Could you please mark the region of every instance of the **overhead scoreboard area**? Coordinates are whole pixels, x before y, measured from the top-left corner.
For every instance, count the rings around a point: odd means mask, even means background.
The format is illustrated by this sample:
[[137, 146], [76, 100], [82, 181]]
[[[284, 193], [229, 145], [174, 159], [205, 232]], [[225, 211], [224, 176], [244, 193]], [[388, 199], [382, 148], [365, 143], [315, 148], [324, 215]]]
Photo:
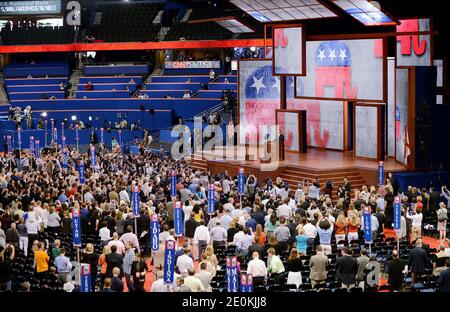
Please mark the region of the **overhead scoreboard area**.
[[62, 0], [41, 0], [43, 1], [33, 0], [22, 1], [0, 1], [0, 16], [12, 16], [35, 15], [56, 15], [61, 13], [62, 6], [61, 5]]

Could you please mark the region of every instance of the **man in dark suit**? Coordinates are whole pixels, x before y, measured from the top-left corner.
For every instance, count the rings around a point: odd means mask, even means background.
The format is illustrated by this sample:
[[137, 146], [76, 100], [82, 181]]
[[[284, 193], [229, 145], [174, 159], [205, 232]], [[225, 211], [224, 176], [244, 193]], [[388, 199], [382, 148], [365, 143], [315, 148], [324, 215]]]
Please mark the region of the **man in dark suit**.
[[253, 243], [255, 244], [250, 245], [248, 249], [248, 255], [253, 255], [253, 252], [258, 252], [260, 258], [264, 257], [263, 256], [264, 251], [264, 247], [258, 243]]
[[105, 278], [103, 289], [99, 292], [115, 292], [115, 291], [111, 289], [112, 279], [110, 278]]
[[261, 224], [264, 228], [265, 221], [264, 219], [265, 215], [264, 214], [259, 207], [255, 207], [254, 206], [253, 211], [250, 216], [251, 216], [251, 218], [255, 220], [257, 224]]
[[433, 215], [439, 208], [439, 204], [441, 200], [440, 193], [436, 191], [434, 187], [430, 187], [430, 191], [429, 208], [429, 214]]
[[117, 267], [118, 268], [120, 269], [120, 278], [122, 275], [123, 255], [117, 253], [117, 246], [112, 244], [111, 249], [111, 253], [107, 255], [105, 259], [107, 264], [107, 269], [106, 273], [107, 277], [113, 277], [113, 269]]
[[350, 289], [355, 286], [356, 279], [356, 275], [358, 271], [358, 265], [357, 260], [348, 254], [350, 250], [346, 247], [342, 247], [341, 252], [342, 256], [336, 260], [336, 278], [342, 282], [342, 288]]
[[414, 248], [410, 251], [408, 263], [409, 270], [411, 270], [412, 274], [412, 281], [413, 285], [416, 282], [417, 278], [421, 276], [425, 271], [425, 268], [427, 261], [426, 251], [422, 248], [422, 241], [421, 239], [417, 239], [415, 244], [415, 248]]
[[403, 271], [405, 268], [406, 263], [398, 257], [398, 250], [394, 250], [392, 254], [393, 260], [388, 263], [387, 270], [387, 274], [389, 275], [388, 282], [392, 289], [397, 291], [400, 290], [403, 285], [403, 281], [404, 277], [403, 275]]
[[91, 129], [90, 138], [90, 143], [94, 145], [96, 145], [98, 142], [97, 136], [93, 128]]
[[344, 178], [344, 187], [346, 195], [346, 196], [350, 196], [351, 189], [351, 185], [348, 179], [349, 178]]
[[285, 139], [284, 134], [283, 134], [280, 129], [279, 136], [280, 152], [280, 160], [284, 160], [285, 158], [285, 150], [284, 152], [285, 146]]
[[439, 291], [442, 292], [449, 293], [450, 291], [450, 259], [447, 259], [446, 262], [446, 267], [447, 269], [445, 271], [441, 272], [438, 282]]
[[199, 223], [195, 221], [194, 215], [192, 212], [191, 215], [189, 219], [185, 221], [185, 236], [187, 239], [188, 243], [191, 243], [193, 239], [195, 233], [195, 229], [200, 225]]

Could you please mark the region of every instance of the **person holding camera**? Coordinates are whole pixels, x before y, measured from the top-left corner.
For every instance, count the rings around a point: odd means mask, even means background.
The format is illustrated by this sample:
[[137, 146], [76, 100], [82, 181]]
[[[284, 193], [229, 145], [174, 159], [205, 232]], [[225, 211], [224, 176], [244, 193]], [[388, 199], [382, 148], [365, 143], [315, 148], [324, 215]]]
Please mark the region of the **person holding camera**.
[[441, 242], [445, 240], [446, 236], [446, 232], [448, 215], [447, 209], [444, 202], [440, 202], [439, 207], [439, 208], [436, 213], [437, 213], [437, 217], [438, 221], [437, 228], [439, 232], [439, 239]]
[[450, 193], [447, 188], [446, 186], [443, 186], [441, 190], [442, 191], [440, 196], [445, 198], [447, 201], [447, 209], [449, 209], [450, 207]]

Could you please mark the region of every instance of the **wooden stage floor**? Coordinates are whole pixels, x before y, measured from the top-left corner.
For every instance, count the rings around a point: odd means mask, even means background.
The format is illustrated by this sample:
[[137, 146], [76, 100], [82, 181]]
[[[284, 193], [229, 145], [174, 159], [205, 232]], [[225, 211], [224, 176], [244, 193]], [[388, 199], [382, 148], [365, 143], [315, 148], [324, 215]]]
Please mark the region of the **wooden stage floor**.
[[[306, 169], [317, 171], [323, 171], [349, 169], [358, 169], [372, 171], [378, 170], [378, 161], [374, 160], [355, 157], [352, 152], [344, 152], [313, 148], [309, 147], [306, 153], [286, 152], [284, 161], [279, 161], [279, 167], [284, 168], [289, 167], [291, 168]], [[219, 157], [212, 157], [211, 152], [206, 152], [202, 155], [207, 158], [209, 162], [225, 163], [257, 168], [261, 165], [259, 160], [245, 160], [241, 156], [238, 161], [235, 156], [227, 158], [223, 156], [225, 153], [221, 147], [216, 149], [214, 154]], [[407, 170], [406, 166], [399, 163], [392, 158], [389, 158], [384, 161], [384, 167], [386, 172], [394, 172]], [[234, 154], [243, 155], [244, 147], [234, 147]], [[229, 154], [233, 154], [232, 147], [227, 149]], [[196, 153], [194, 157], [199, 158], [199, 153]]]

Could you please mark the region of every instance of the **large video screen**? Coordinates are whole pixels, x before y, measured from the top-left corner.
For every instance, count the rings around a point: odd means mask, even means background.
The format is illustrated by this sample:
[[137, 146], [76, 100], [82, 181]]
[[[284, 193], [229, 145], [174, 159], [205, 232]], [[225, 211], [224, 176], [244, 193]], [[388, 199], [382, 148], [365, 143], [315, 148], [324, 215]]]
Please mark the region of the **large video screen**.
[[290, 27], [288, 28], [273, 28], [273, 42], [274, 52], [273, 56], [274, 72], [275, 75], [305, 75], [304, 57], [305, 55], [304, 46], [304, 29], [301, 27]]
[[[257, 137], [257, 132], [260, 126], [269, 126], [276, 125], [275, 114], [275, 110], [280, 108], [280, 79], [272, 75], [272, 60], [254, 59], [256, 60], [239, 60], [239, 122], [242, 130], [239, 136], [241, 145], [247, 143], [253, 138]], [[263, 138], [259, 137], [259, 142], [263, 141]], [[278, 134], [270, 134], [275, 136]]]
[[344, 146], [344, 109], [343, 102], [335, 101], [304, 100], [296, 99], [287, 100], [287, 108], [291, 110], [306, 110], [307, 126], [307, 146], [316, 147], [339, 150], [343, 150]]
[[376, 159], [378, 155], [378, 111], [376, 107], [362, 106], [355, 106], [355, 156], [360, 157]]
[[45, 0], [43, 1], [0, 1], [0, 16], [30, 15], [40, 15], [61, 14], [61, 0]]
[[382, 102], [386, 102], [384, 71], [385, 64], [384, 53], [384, 43], [383, 39], [355, 39], [353, 40], [311, 41], [306, 42], [306, 77], [296, 77], [296, 97], [301, 98], [309, 98], [329, 100], [352, 100]]
[[300, 132], [299, 117], [299, 112], [277, 111], [276, 115], [277, 117], [277, 123], [281, 132], [285, 137], [285, 149], [291, 151], [300, 152], [300, 140], [299, 136]]

